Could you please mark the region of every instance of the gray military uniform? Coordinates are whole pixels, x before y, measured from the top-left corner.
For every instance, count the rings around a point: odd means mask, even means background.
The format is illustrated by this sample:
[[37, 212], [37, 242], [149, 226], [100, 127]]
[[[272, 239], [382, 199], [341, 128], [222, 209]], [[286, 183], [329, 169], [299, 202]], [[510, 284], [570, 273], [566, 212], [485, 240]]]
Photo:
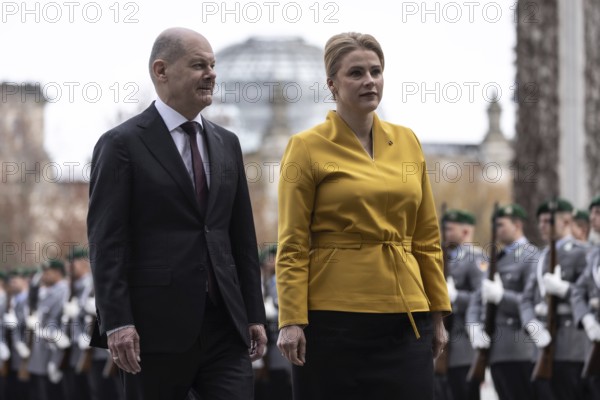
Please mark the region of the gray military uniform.
[[448, 270], [450, 275], [453, 279], [458, 293], [457, 297], [452, 305], [452, 321], [448, 346], [448, 366], [451, 368], [469, 366], [474, 358], [474, 351], [470, 343], [469, 338], [466, 332], [466, 315], [469, 304], [474, 293], [479, 290], [483, 276], [480, 266], [483, 260], [483, 255], [481, 249], [466, 245], [461, 245], [452, 252], [448, 258]]
[[[573, 314], [569, 297], [576, 281], [582, 274], [586, 266], [586, 249], [582, 244], [571, 237], [566, 237], [557, 244], [557, 262], [562, 268], [562, 279], [571, 283], [569, 291], [563, 300], [557, 297], [557, 331], [554, 339], [555, 347], [555, 360], [573, 362], [583, 362], [585, 355], [590, 347], [590, 343], [585, 333], [576, 326], [573, 319]], [[524, 292], [520, 309], [522, 323], [526, 324], [534, 319], [545, 321], [545, 315], [536, 315], [535, 306], [545, 301], [545, 297], [540, 290], [545, 291], [542, 278], [544, 273], [549, 272], [550, 260], [550, 253], [548, 245], [541, 253], [538, 264], [530, 276]]]
[[[504, 288], [504, 294], [497, 308], [495, 323], [496, 329], [490, 350], [490, 363], [513, 361], [532, 361], [534, 345], [523, 330], [519, 312], [519, 305], [522, 299], [522, 295], [531, 273], [537, 265], [539, 254], [538, 248], [526, 241], [517, 245], [513, 251], [500, 252], [496, 266]], [[483, 324], [485, 320], [486, 306], [482, 303], [481, 288], [472, 296], [467, 315], [467, 324]]]
[[91, 274], [87, 274], [73, 283], [73, 290], [72, 297], [77, 299], [77, 302], [79, 306], [79, 313], [73, 321], [70, 321], [69, 332], [73, 341], [70, 352], [69, 367], [76, 368], [77, 364], [82, 356], [83, 352], [80, 348], [77, 341], [81, 334], [84, 333], [89, 334], [86, 330], [87, 325], [86, 320], [86, 316], [85, 305], [93, 290], [93, 280]]
[[585, 315], [589, 313], [597, 315], [600, 308], [600, 246], [595, 246], [589, 253], [587, 259], [587, 266], [585, 270], [571, 290], [571, 303], [573, 310], [573, 314], [575, 322], [578, 327], [582, 327], [582, 320]]
[[[40, 288], [37, 312], [39, 319], [39, 326], [36, 330], [38, 334], [43, 331], [48, 332], [52, 330], [60, 329], [62, 326], [61, 318], [64, 304], [68, 298], [69, 290], [67, 282], [62, 280], [52, 286]], [[36, 335], [33, 342], [30, 359], [28, 365], [29, 373], [46, 376], [47, 372], [48, 364], [53, 361], [59, 367], [65, 351], [57, 349], [55, 343], [46, 340]], [[66, 334], [61, 330], [60, 334]]]
[[13, 329], [10, 349], [11, 353], [11, 370], [18, 371], [23, 361], [16, 349], [16, 344], [20, 341], [27, 344], [26, 337], [26, 318], [28, 314], [28, 292], [25, 291], [11, 298], [11, 304], [17, 320], [17, 326]]

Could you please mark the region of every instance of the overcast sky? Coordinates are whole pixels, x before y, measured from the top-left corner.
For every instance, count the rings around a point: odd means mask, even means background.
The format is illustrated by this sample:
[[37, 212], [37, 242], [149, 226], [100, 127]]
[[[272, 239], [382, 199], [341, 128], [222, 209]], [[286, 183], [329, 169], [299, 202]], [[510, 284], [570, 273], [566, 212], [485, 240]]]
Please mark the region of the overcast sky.
[[45, 110], [46, 148], [56, 162], [84, 162], [90, 158], [93, 146], [99, 136], [116, 122], [118, 112], [145, 108], [154, 95], [147, 70], [147, 60], [153, 41], [160, 31], [171, 26], [189, 27], [205, 34], [216, 52], [229, 45], [243, 41], [250, 36], [301, 36], [308, 42], [322, 48], [329, 37], [339, 32], [354, 31], [373, 34], [380, 42], [386, 56], [384, 97], [381, 107], [386, 120], [411, 127], [423, 141], [478, 143], [487, 130], [486, 110], [494, 90], [500, 90], [500, 103], [503, 108], [501, 127], [508, 137], [514, 136], [515, 106], [513, 102], [515, 74], [515, 40], [514, 1], [453, 2], [449, 1], [405, 2], [385, 0], [315, 1], [197, 2], [174, 0], [164, 2], [90, 1], [59, 1], [55, 2], [3, 1], [0, 5], [0, 42], [2, 50], [0, 81], [37, 83], [51, 99]]

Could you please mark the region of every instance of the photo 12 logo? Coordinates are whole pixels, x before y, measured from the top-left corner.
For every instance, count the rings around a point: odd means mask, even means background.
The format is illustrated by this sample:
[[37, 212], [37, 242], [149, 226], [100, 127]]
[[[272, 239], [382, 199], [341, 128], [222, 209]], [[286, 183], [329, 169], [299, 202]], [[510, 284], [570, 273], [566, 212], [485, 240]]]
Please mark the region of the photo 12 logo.
[[133, 82], [111, 82], [102, 84], [98, 82], [49, 82], [45, 83], [35, 82], [20, 83], [12, 82], [5, 82], [2, 86], [0, 98], [0, 103], [31, 102], [38, 102], [56, 103], [60, 102], [75, 103], [98, 103], [104, 96], [116, 103], [138, 103], [139, 99], [135, 96], [139, 93], [139, 87], [137, 83]]
[[339, 23], [338, 14], [340, 10], [339, 4], [335, 2], [328, 2], [324, 3], [286, 2], [282, 3], [278, 2], [246, 2], [242, 3], [238, 2], [229, 3], [221, 2], [202, 2], [202, 22], [238, 23], [242, 22], [251, 23], [267, 22], [272, 23], [278, 23], [282, 22], [291, 23], [308, 22], [319, 23]]
[[1, 19], [2, 23], [39, 23], [43, 22], [52, 24], [59, 23], [92, 23], [105, 22], [109, 21], [115, 23], [138, 23], [139, 4], [135, 2], [128, 2], [124, 3], [114, 2], [112, 3], [104, 2], [15, 2], [7, 1], [9, 2], [2, 2], [0, 6]]
[[504, 15], [512, 15], [514, 22], [533, 23], [539, 22], [539, 5], [535, 1], [526, 2], [522, 1], [518, 2], [496, 2], [492, 1], [484, 2], [469, 1], [465, 2], [444, 1], [444, 2], [435, 1], [402, 2], [401, 11], [401, 19], [403, 23], [414, 21], [418, 21], [421, 23], [433, 22], [438, 23], [442, 22], [453, 24], [461, 22], [474, 23], [481, 22], [492, 23], [496, 23], [500, 21]]

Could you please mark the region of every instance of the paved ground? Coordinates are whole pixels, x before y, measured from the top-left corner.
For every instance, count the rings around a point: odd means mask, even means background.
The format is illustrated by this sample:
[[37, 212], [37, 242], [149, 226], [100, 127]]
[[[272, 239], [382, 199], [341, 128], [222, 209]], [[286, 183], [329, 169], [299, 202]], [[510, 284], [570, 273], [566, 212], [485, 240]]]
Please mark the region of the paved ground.
[[494, 389], [492, 382], [490, 373], [489, 368], [486, 371], [486, 377], [485, 381], [482, 385], [481, 395], [481, 400], [498, 400], [498, 398]]

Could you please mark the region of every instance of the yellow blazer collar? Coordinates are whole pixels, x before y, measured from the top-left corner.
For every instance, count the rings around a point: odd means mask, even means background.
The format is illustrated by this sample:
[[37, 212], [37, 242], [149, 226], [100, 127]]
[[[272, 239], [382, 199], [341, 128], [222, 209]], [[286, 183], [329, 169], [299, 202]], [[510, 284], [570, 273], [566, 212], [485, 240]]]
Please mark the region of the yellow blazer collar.
[[[331, 135], [329, 139], [337, 143], [350, 146], [358, 145], [361, 146], [356, 135], [343, 119], [334, 110], [330, 110], [327, 115], [326, 120], [331, 126], [328, 133]], [[392, 140], [392, 136], [387, 125], [379, 119], [378, 115], [374, 111], [373, 116], [373, 124], [372, 128], [374, 153], [377, 153], [377, 148], [383, 145], [388, 146]]]

